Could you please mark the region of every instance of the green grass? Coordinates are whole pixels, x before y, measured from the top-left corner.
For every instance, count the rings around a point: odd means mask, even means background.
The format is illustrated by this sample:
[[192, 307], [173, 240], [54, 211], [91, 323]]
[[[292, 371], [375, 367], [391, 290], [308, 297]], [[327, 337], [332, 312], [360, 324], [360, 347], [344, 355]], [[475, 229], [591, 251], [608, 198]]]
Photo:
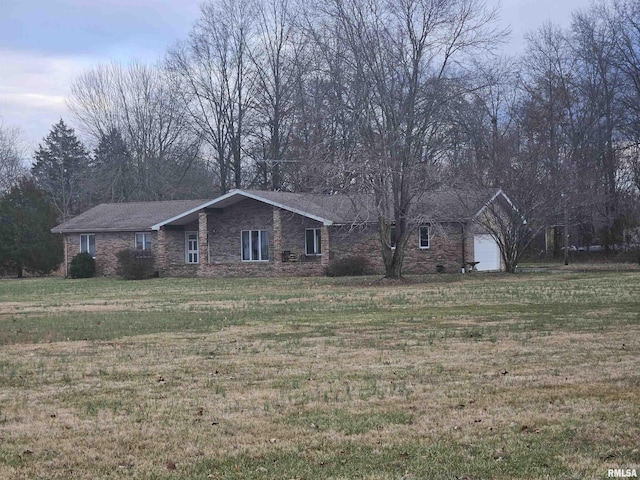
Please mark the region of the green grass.
[[563, 271], [513, 275], [433, 275], [398, 284], [373, 278], [237, 279], [157, 279], [148, 281], [32, 279], [0, 281], [0, 478], [18, 478], [423, 479], [488, 479], [606, 478], [607, 468], [639, 468], [640, 400], [640, 272]]

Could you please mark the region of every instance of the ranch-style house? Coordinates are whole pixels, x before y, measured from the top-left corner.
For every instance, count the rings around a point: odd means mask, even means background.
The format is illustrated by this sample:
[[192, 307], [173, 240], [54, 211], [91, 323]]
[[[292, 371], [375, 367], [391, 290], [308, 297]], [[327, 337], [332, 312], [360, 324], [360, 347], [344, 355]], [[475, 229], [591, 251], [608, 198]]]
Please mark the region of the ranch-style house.
[[[353, 256], [366, 257], [373, 273], [384, 273], [377, 224], [377, 214], [371, 197], [366, 195], [314, 194], [251, 190], [234, 190], [213, 200], [187, 200], [101, 204], [55, 227], [52, 232], [64, 235], [65, 262], [62, 270], [67, 274], [71, 259], [80, 252], [89, 252], [95, 259], [99, 275], [116, 275], [116, 253], [122, 249], [133, 248], [153, 251], [155, 258], [155, 268], [160, 276], [220, 277], [229, 276], [321, 276], [332, 260]], [[410, 274], [434, 273], [438, 271], [458, 272], [471, 266], [478, 270], [501, 270], [502, 264], [497, 242], [479, 226], [478, 218], [487, 213], [489, 205], [514, 208], [507, 196], [500, 189], [462, 194], [454, 191], [438, 191], [422, 197], [417, 209], [420, 219], [407, 244], [403, 272]]]

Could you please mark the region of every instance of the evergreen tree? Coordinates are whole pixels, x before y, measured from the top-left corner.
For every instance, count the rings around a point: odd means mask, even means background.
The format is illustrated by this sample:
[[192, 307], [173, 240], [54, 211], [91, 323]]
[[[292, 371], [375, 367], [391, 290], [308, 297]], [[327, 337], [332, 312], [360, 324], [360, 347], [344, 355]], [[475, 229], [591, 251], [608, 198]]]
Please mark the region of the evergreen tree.
[[31, 170], [37, 185], [45, 194], [55, 207], [61, 220], [65, 220], [81, 212], [88, 205], [88, 171], [90, 159], [85, 147], [77, 138], [73, 129], [66, 126], [62, 118], [57, 124], [53, 125], [52, 130], [44, 140], [44, 145], [40, 145], [34, 156], [35, 162]]
[[0, 268], [16, 271], [17, 277], [21, 278], [24, 270], [33, 273], [47, 274], [56, 269], [63, 260], [63, 250], [62, 239], [58, 236], [51, 233], [50, 229], [57, 224], [57, 211], [47, 200], [44, 193], [38, 189], [33, 180], [24, 178], [5, 195], [0, 201]]
[[112, 128], [108, 134], [103, 134], [95, 151], [95, 173], [96, 191], [99, 195], [99, 200], [109, 202], [124, 202], [129, 201], [132, 193], [136, 188], [131, 155], [119, 130]]

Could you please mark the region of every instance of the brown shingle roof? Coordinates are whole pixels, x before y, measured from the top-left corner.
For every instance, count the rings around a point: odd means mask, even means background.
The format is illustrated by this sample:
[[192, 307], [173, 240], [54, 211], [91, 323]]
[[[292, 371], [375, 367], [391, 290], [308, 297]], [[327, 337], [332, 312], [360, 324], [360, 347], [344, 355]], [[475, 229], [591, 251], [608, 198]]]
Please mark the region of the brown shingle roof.
[[101, 204], [53, 228], [52, 233], [94, 232], [117, 231], [145, 231], [155, 224], [203, 204], [207, 200], [178, 200], [172, 201], [137, 202]]
[[[364, 194], [349, 195], [339, 194], [332, 195], [254, 190], [236, 190], [212, 200], [194, 200], [101, 204], [52, 229], [54, 233], [123, 231], [143, 231], [173, 223], [180, 224], [197, 219], [197, 210], [207, 207], [225, 207], [245, 198], [252, 198], [329, 224], [353, 224], [378, 221], [378, 215], [373, 196]], [[485, 189], [471, 191], [449, 190], [439, 190], [425, 194], [417, 200], [419, 204], [416, 210], [423, 222], [438, 221], [462, 221], [470, 219], [475, 215], [501, 191], [496, 189]]]
[[[244, 190], [242, 191], [270, 201], [326, 219], [335, 224], [349, 224], [378, 221], [378, 212], [372, 195], [362, 194], [333, 194], [328, 195], [320, 194]], [[460, 190], [448, 189], [443, 189], [423, 194], [417, 200], [418, 204], [416, 211], [423, 221], [457, 221], [468, 220], [480, 211], [501, 190], [495, 189]]]
[[322, 194], [280, 192], [274, 191], [244, 190], [243, 191], [281, 205], [325, 219], [335, 224], [340, 224], [371, 221], [377, 220], [375, 209], [373, 208], [372, 197], [368, 195]]

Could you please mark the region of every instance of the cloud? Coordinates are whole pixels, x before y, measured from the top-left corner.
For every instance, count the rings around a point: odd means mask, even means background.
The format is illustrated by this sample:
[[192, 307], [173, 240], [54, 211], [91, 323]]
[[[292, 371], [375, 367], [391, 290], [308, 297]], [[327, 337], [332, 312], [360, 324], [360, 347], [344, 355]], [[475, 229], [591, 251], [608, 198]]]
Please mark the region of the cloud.
[[[73, 127], [73, 119], [65, 104], [72, 82], [85, 70], [113, 61], [128, 63], [133, 59], [153, 63], [160, 59], [166, 50], [178, 40], [186, 38], [191, 27], [199, 16], [199, 0], [39, 0], [0, 0], [2, 11], [0, 18], [0, 121], [9, 126], [19, 126], [28, 145], [37, 145], [61, 117]], [[568, 23], [571, 11], [585, 5], [585, 0], [488, 0], [489, 4], [503, 4], [502, 20], [513, 27], [513, 51], [522, 50], [524, 32], [536, 27], [547, 18]]]
[[65, 104], [65, 98], [62, 96], [37, 94], [31, 93], [4, 94], [0, 93], [0, 105], [4, 105], [13, 106], [18, 108], [22, 107], [33, 108], [62, 108]]
[[97, 58], [73, 56], [56, 56], [27, 51], [0, 50], [0, 69], [3, 73], [0, 79], [0, 117], [5, 125], [21, 126], [24, 141], [32, 146], [47, 134], [52, 124], [57, 122], [61, 117], [70, 117], [65, 102], [72, 82], [82, 71], [97, 62]]
[[489, 0], [489, 5], [501, 5], [500, 17], [503, 23], [510, 26], [512, 30], [511, 43], [506, 49], [512, 54], [520, 54], [524, 52], [526, 44], [525, 35], [534, 32], [547, 22], [551, 22], [565, 28], [569, 28], [571, 24], [572, 14], [581, 9], [587, 8], [590, 4], [585, 0]]
[[151, 63], [158, 61], [170, 45], [187, 36], [189, 30], [199, 15], [199, 0], [92, 0], [24, 0], [5, 2], [0, 1], [2, 9], [0, 20], [0, 121], [9, 126], [19, 126], [28, 145], [34, 145], [47, 135], [52, 125], [62, 117], [72, 127], [73, 119], [65, 104], [72, 82], [84, 71], [102, 64], [117, 61], [126, 64], [134, 59]]
[[198, 0], [102, 0], [98, 3], [93, 0], [19, 0], [3, 6], [3, 14], [0, 18], [0, 45], [13, 49], [17, 48], [56, 54], [93, 54], [108, 55], [110, 46], [115, 43], [122, 43], [149, 50], [163, 48], [185, 34], [198, 15]]

